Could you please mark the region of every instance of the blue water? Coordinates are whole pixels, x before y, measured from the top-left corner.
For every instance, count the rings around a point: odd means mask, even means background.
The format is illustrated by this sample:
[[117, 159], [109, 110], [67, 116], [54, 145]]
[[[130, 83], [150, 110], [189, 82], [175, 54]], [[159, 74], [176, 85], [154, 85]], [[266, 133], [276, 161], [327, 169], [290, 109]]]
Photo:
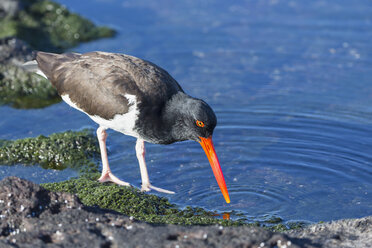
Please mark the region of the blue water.
[[[257, 220], [273, 215], [279, 216], [286, 220], [324, 221], [372, 215], [372, 4], [368, 1], [282, 1], [278, 0], [246, 1], [175, 1], [100, 0], [90, 1], [57, 0], [72, 10], [92, 19], [95, 23], [112, 26], [119, 31], [117, 37], [83, 44], [71, 50], [78, 52], [97, 50], [125, 53], [149, 60], [166, 69], [190, 95], [206, 100], [217, 113], [218, 123], [214, 136], [215, 146], [220, 159], [231, 198], [231, 204], [224, 203], [206, 157], [199, 144], [191, 141], [165, 146], [147, 144], [147, 159], [151, 181], [156, 186], [177, 192], [169, 197], [174, 204], [199, 206], [220, 211], [239, 211]], [[62, 103], [38, 110], [17, 110], [5, 106], [0, 108], [0, 138], [13, 139], [97, 126], [88, 117]], [[108, 140], [111, 167], [118, 177], [140, 187], [140, 174], [134, 150], [135, 139], [110, 131]], [[37, 167], [24, 167], [20, 165], [15, 167], [0, 167], [0, 176], [19, 175], [37, 182], [64, 180], [77, 174], [73, 171], [45, 171]]]

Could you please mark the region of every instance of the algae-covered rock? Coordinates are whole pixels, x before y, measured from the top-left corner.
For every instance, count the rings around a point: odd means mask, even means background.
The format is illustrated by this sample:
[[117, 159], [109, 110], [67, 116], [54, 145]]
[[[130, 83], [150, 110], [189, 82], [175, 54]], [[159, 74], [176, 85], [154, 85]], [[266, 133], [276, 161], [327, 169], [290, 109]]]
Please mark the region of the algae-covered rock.
[[7, 104], [13, 107], [26, 109], [29, 108], [41, 108], [58, 102], [61, 100], [57, 93], [57, 92], [50, 82], [38, 75], [33, 73], [27, 72], [20, 67], [18, 67], [27, 61], [33, 60], [35, 56], [35, 52], [30, 48], [28, 44], [14, 37], [9, 37], [7, 38], [0, 39], [0, 105]]
[[213, 211], [209, 211], [202, 208], [188, 206], [182, 209], [171, 203], [165, 198], [142, 192], [134, 187], [125, 187], [112, 184], [102, 184], [97, 181], [99, 173], [86, 173], [78, 178], [56, 183], [50, 183], [42, 184], [43, 187], [51, 191], [58, 192], [65, 192], [77, 195], [84, 205], [91, 206], [97, 206], [101, 208], [113, 210], [135, 218], [135, 219], [155, 224], [199, 225], [211, 225], [216, 224], [224, 226], [248, 226], [263, 227], [266, 229], [277, 231], [285, 231], [303, 227], [307, 224], [301, 222], [283, 223], [282, 219], [274, 217], [264, 221], [258, 222], [247, 221], [244, 215], [235, 213], [235, 211], [229, 212], [236, 217], [233, 219], [220, 219], [223, 214]]
[[0, 105], [7, 104], [16, 108], [41, 108], [55, 103], [61, 100], [56, 91], [49, 81], [36, 74], [27, 72], [20, 67], [18, 67], [27, 61], [33, 60], [35, 56], [35, 52], [30, 48], [28, 44], [14, 37], [9, 37], [7, 38], [0, 39]]
[[38, 164], [47, 169], [64, 169], [68, 167], [79, 169], [86, 169], [92, 166], [96, 168], [98, 166], [92, 163], [93, 159], [99, 156], [99, 148], [96, 140], [91, 131], [87, 130], [77, 132], [69, 131], [62, 133], [56, 133], [46, 137], [42, 135], [34, 138], [28, 138], [11, 141], [0, 141], [0, 164], [7, 165], [11, 165], [19, 163], [26, 165], [33, 165]]
[[[96, 206], [106, 209], [113, 210], [149, 223], [160, 224], [201, 225], [208, 225], [217, 224], [225, 226], [236, 226], [243, 225], [258, 226], [273, 230], [280, 231], [303, 227], [300, 223], [295, 223], [285, 224], [281, 218], [268, 216], [267, 220], [259, 222], [249, 221], [243, 214], [232, 211], [228, 213], [220, 213], [196, 207], [186, 207], [182, 209], [171, 203], [165, 198], [142, 192], [137, 188], [120, 186], [110, 183], [99, 183], [97, 180], [100, 175], [97, 171], [98, 165], [93, 162], [99, 155], [99, 149], [97, 140], [89, 129], [78, 132], [69, 131], [64, 133], [59, 133], [53, 134], [47, 137], [43, 136], [39, 136], [34, 138], [27, 138], [13, 141], [5, 140], [0, 140], [0, 164], [10, 165], [20, 163], [26, 165], [31, 165], [38, 164], [47, 169], [51, 168], [56, 169], [72, 168], [81, 170], [80, 177], [61, 182], [53, 183], [48, 183], [41, 185], [47, 189], [56, 192], [65, 192], [77, 195], [82, 202], [88, 206]], [[231, 220], [228, 216], [234, 216]]]
[[0, 164], [7, 165], [19, 164], [30, 165], [38, 164], [47, 169], [63, 169], [68, 167], [81, 170], [80, 177], [61, 182], [42, 184], [46, 189], [57, 192], [65, 192], [76, 194], [86, 206], [98, 206], [102, 208], [114, 210], [127, 215], [151, 223], [167, 223], [187, 225], [198, 224], [198, 225], [215, 224], [219, 224], [227, 226], [243, 224], [245, 222], [226, 220], [216, 218], [217, 213], [198, 208], [188, 207], [182, 210], [179, 209], [165, 198], [150, 194], [144, 193], [135, 188], [119, 186], [111, 183], [98, 183], [99, 173], [95, 173], [99, 167], [92, 162], [99, 157], [99, 149], [97, 140], [89, 129], [77, 132], [69, 131], [62, 133], [56, 133], [46, 137], [42, 135], [34, 138], [28, 138], [11, 141], [7, 140], [0, 140]]
[[33, 48], [38, 50], [60, 52], [68, 48], [75, 46], [79, 43], [105, 37], [111, 37], [116, 33], [112, 29], [105, 27], [98, 27], [90, 21], [78, 15], [67, 10], [64, 6], [47, 0], [18, 0], [23, 7], [11, 16], [0, 18], [0, 37], [14, 36], [22, 39], [28, 42]]
[[11, 64], [20, 66], [21, 65], [28, 61], [34, 60], [36, 55], [35, 51], [25, 42], [15, 37], [8, 37], [4, 38], [0, 38], [0, 64]]
[[31, 108], [42, 108], [61, 101], [61, 99], [58, 95], [56, 90], [49, 81], [36, 74], [27, 72], [20, 68], [11, 64], [5, 65], [0, 65], [0, 105], [7, 104], [13, 107], [26, 109]]
[[125, 187], [112, 184], [103, 184], [96, 181], [100, 174], [87, 174], [77, 179], [71, 179], [63, 182], [42, 184], [43, 187], [49, 190], [57, 192], [66, 192], [76, 194], [83, 203], [88, 206], [98, 206], [105, 209], [110, 209], [149, 223], [164, 224], [199, 225], [203, 225], [218, 224], [226, 226], [233, 226], [247, 224], [241, 221], [226, 220], [214, 218], [217, 214], [214, 212], [207, 211], [201, 208], [196, 208], [188, 207], [183, 210], [178, 209], [175, 205], [170, 203], [166, 198], [160, 197], [150, 194], [144, 193], [137, 189], [132, 187]]
[[[81, 42], [88, 41], [99, 38], [113, 36], [115, 32], [107, 27], [98, 27], [88, 20], [74, 13], [69, 12], [67, 9], [59, 4], [46, 0], [15, 0], [9, 1], [8, 0], [0, 2], [0, 105], [7, 104], [16, 108], [41, 108], [59, 102], [60, 98], [51, 84], [46, 80], [32, 73], [26, 72], [22, 69], [17, 67], [30, 60], [34, 59], [35, 55], [34, 49], [48, 51], [61, 52], [66, 49], [75, 46]], [[14, 37], [17, 37], [29, 43], [31, 48], [24, 42]]]
[[[352, 244], [347, 247], [369, 247], [372, 222], [372, 218], [345, 221], [342, 225], [337, 224], [337, 228], [329, 228], [330, 224], [312, 227], [310, 231], [300, 230], [296, 233], [291, 233], [289, 238], [286, 234], [274, 233], [261, 228], [245, 226], [237, 228], [222, 227], [218, 225], [202, 226], [150, 225], [116, 212], [96, 207], [88, 207], [82, 204], [76, 196], [67, 193], [51, 192], [31, 182], [15, 177], [9, 177], [0, 181], [0, 247], [115, 247], [191, 247], [195, 248], [202, 247], [286, 247], [295, 248], [304, 247], [308, 248], [317, 247], [343, 247], [347, 244]], [[315, 242], [319, 237], [323, 242]], [[298, 238], [305, 234], [307, 238]]]

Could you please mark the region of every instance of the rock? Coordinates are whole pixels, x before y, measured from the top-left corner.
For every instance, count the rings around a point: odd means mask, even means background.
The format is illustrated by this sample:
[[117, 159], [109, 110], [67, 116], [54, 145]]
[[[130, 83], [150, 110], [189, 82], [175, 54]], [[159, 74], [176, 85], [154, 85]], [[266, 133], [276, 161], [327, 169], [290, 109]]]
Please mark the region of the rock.
[[[77, 14], [71, 12], [61, 5], [52, 1], [46, 0], [20, 0], [16, 1], [6, 0], [1, 0], [0, 4], [0, 38], [14, 36], [28, 42], [33, 48], [38, 50], [60, 52], [77, 45], [82, 42], [85, 42], [100, 38], [111, 37], [115, 35], [115, 31], [107, 27], [98, 26]], [[4, 19], [1, 16], [6, 16]]]
[[18, 66], [35, 58], [35, 53], [32, 48], [39, 50], [47, 51], [62, 52], [67, 49], [75, 46], [82, 42], [90, 41], [95, 39], [114, 36], [116, 32], [110, 28], [97, 26], [93, 23], [77, 14], [68, 11], [64, 6], [49, 0], [0, 0], [0, 105], [8, 104], [12, 107], [25, 109], [34, 108], [42, 108], [60, 102], [61, 100], [53, 86], [45, 79], [33, 73], [27, 72]]
[[59, 102], [62, 100], [58, 95], [56, 90], [49, 81], [34, 73], [27, 72], [21, 68], [11, 64], [0, 64], [0, 105], [7, 104], [15, 108], [21, 108], [25, 109], [34, 108], [42, 108]]
[[[100, 177], [100, 173], [81, 173], [79, 178], [74, 178], [64, 181], [59, 182], [42, 184], [43, 187], [54, 192], [63, 192], [76, 194], [85, 206], [97, 206], [104, 209], [109, 209], [145, 222], [155, 224], [197, 225], [210, 225], [233, 226], [249, 225], [243, 220], [225, 220], [221, 218], [216, 218], [217, 213], [200, 208], [194, 208], [190, 206], [186, 206], [181, 209], [175, 205], [170, 203], [166, 198], [157, 196], [153, 194], [147, 194], [134, 187], [124, 187], [110, 183], [106, 184], [100, 183], [96, 180]], [[259, 224], [253, 224], [256, 226]]]
[[290, 231], [286, 233], [276, 233], [262, 228], [243, 226], [239, 227], [203, 226], [152, 225], [134, 220], [131, 218], [113, 211], [92, 207], [84, 206], [77, 197], [71, 194], [50, 192], [42, 187], [31, 182], [14, 177], [9, 177], [0, 181], [0, 247], [114, 247], [248, 247], [303, 247], [307, 248], [316, 247], [369, 247], [372, 242], [372, 217], [350, 220], [342, 220], [328, 223], [313, 225], [307, 228]]
[[56, 89], [51, 85], [49, 81], [36, 74], [25, 71], [21, 66], [22, 64], [35, 58], [35, 53], [26, 42], [14, 37], [0, 38], [0, 105], [8, 104], [16, 108], [42, 108], [58, 102], [61, 100], [57, 93]]
[[262, 228], [245, 226], [241, 227], [199, 226], [152, 225], [136, 221], [131, 218], [112, 211], [84, 206], [75, 195], [64, 193], [56, 193], [48, 191], [40, 186], [28, 181], [13, 177], [9, 177], [0, 181], [0, 216], [1, 220], [0, 233], [0, 247], [140, 247], [320, 247], [307, 239], [292, 238], [285, 234], [271, 232]]
[[14, 37], [6, 37], [8, 38], [4, 38], [0, 39], [0, 63], [2, 64], [6, 64], [11, 63], [11, 64], [19, 66], [26, 62], [34, 59], [36, 54], [35, 53], [26, 42]]
[[[96, 138], [93, 134], [92, 130], [85, 129], [81, 131], [69, 131], [52, 134], [46, 137], [42, 135], [35, 137], [8, 141], [4, 140], [0, 140], [0, 163], [4, 165], [12, 165], [16, 164], [31, 165], [39, 164], [46, 169], [56, 169], [61, 170], [67, 168], [74, 168], [78, 170], [87, 170], [92, 167], [91, 163], [100, 155], [98, 143]], [[98, 169], [98, 164], [93, 167]]]
[[287, 232], [290, 236], [294, 237], [310, 239], [317, 243], [321, 244], [325, 247], [335, 248], [352, 247], [372, 247], [372, 216], [359, 219], [348, 219], [335, 221], [328, 223], [324, 223], [320, 224], [312, 225], [302, 230], [292, 230]]
[[[14, 215], [20, 218], [38, 217], [42, 212], [51, 214], [60, 212], [67, 209], [78, 208], [82, 208], [82, 205], [77, 197], [71, 194], [63, 193], [57, 193], [51, 192], [32, 182], [15, 177], [9, 177], [0, 181], [0, 204], [4, 205], [0, 209], [0, 216], [5, 219], [7, 216]], [[3, 228], [1, 233], [6, 233], [6, 230]]]

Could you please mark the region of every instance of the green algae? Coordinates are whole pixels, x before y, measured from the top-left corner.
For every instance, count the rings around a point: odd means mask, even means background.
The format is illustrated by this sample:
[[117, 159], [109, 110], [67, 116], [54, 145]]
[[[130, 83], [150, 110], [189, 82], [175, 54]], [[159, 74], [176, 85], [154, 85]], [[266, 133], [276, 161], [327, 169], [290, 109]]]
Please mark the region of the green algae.
[[[33, 49], [45, 51], [60, 52], [84, 42], [100, 38], [115, 36], [115, 31], [106, 27], [98, 27], [90, 21], [77, 14], [71, 12], [61, 5], [48, 0], [19, 0], [24, 8], [13, 16], [0, 18], [0, 38], [9, 37], [17, 37], [27, 42]], [[27, 72], [12, 65], [0, 65], [0, 105], [8, 104], [13, 107], [25, 109], [32, 108], [42, 108], [60, 102], [60, 98], [56, 91], [48, 81], [39, 77], [35, 74]]]
[[304, 222], [299, 221], [297, 222], [279, 223], [275, 225], [266, 226], [266, 228], [272, 231], [277, 232], [285, 232], [290, 230], [301, 229], [306, 227], [309, 223], [306, 223]]
[[97, 180], [100, 175], [98, 171], [98, 166], [94, 161], [99, 155], [99, 148], [96, 139], [90, 129], [77, 132], [68, 131], [63, 133], [55, 133], [47, 137], [41, 136], [16, 140], [0, 140], [0, 164], [10, 165], [19, 163], [27, 165], [39, 164], [46, 169], [59, 169], [72, 168], [80, 171], [80, 177], [60, 182], [41, 184], [44, 188], [57, 192], [66, 192], [77, 195], [86, 206], [93, 206], [116, 211], [139, 220], [154, 224], [202, 225], [242, 226], [240, 225], [262, 227], [273, 231], [283, 232], [293, 229], [302, 228], [307, 224], [299, 222], [284, 223], [280, 217], [268, 215], [260, 221], [249, 220], [244, 214], [233, 210], [229, 212], [221, 213], [206, 210], [202, 208], [188, 206], [181, 209], [166, 198], [142, 192], [136, 188], [119, 186], [111, 183], [100, 184]]
[[46, 137], [42, 135], [34, 138], [28, 138], [16, 140], [0, 140], [0, 164], [11, 165], [19, 163], [27, 165], [33, 165], [38, 164], [47, 169], [63, 169], [68, 167], [80, 170], [80, 177], [62, 182], [42, 184], [42, 186], [51, 191], [68, 192], [77, 195], [86, 206], [98, 206], [102, 208], [116, 211], [149, 223], [160, 224], [203, 225], [217, 224], [225, 226], [234, 226], [246, 224], [242, 221], [225, 220], [216, 218], [219, 214], [215, 212], [205, 210], [201, 208], [191, 207], [187, 207], [183, 209], [179, 209], [165, 198], [150, 194], [144, 193], [137, 189], [132, 187], [124, 187], [109, 183], [102, 184], [97, 181], [100, 173], [96, 173], [98, 168], [97, 164], [92, 163], [93, 159], [99, 156], [99, 148], [96, 139], [90, 130], [85, 130], [78, 132], [69, 131], [62, 133], [56, 133]]
[[7, 104], [15, 108], [27, 109], [30, 108], [42, 108], [61, 101], [61, 99], [58, 95], [56, 90], [49, 81], [34, 73], [30, 73], [25, 71], [21, 68], [11, 65], [0, 65], [0, 105]]
[[202, 225], [245, 226], [263, 227], [272, 231], [277, 231], [281, 232], [304, 227], [306, 223], [296, 222], [284, 223], [280, 217], [267, 215], [260, 221], [249, 220], [244, 214], [233, 210], [229, 212], [219, 213], [215, 211], [209, 211], [202, 208], [188, 206], [181, 209], [166, 198], [143, 192], [136, 188], [119, 186], [111, 183], [99, 183], [97, 180], [100, 175], [98, 171], [98, 165], [93, 162], [99, 155], [97, 140], [93, 135], [91, 130], [86, 129], [78, 132], [70, 131], [52, 134], [47, 137], [41, 136], [16, 140], [0, 140], [0, 164], [10, 165], [20, 163], [27, 165], [39, 164], [46, 169], [57, 169], [74, 168], [80, 171], [80, 177], [60, 182], [41, 184], [44, 188], [56, 192], [66, 192], [77, 195], [85, 206], [97, 206], [104, 209], [113, 210], [139, 220], [154, 224]]
[[17, 34], [17, 22], [13, 20], [5, 19], [0, 19], [0, 38], [6, 37], [10, 37], [18, 35]]
[[7, 17], [0, 20], [0, 38], [5, 37], [14, 36], [28, 42], [33, 48], [38, 50], [60, 52], [84, 42], [100, 38], [115, 36], [115, 31], [106, 27], [98, 27], [90, 21], [77, 14], [70, 12], [63, 6], [57, 3], [47, 0], [23, 0], [22, 2], [25, 8], [18, 13], [13, 17]]
[[[170, 203], [168, 199], [150, 194], [141, 192], [140, 190], [132, 187], [124, 187], [109, 183], [102, 184], [97, 181], [100, 173], [88, 173], [77, 178], [61, 182], [41, 184], [43, 187], [51, 191], [58, 192], [66, 192], [77, 195], [85, 206], [97, 206], [101, 208], [117, 211], [128, 216], [133, 216], [135, 219], [154, 224], [200, 225], [213, 225], [217, 224], [223, 226], [249, 226], [262, 227], [273, 231], [284, 232], [292, 229], [303, 228], [306, 224], [298, 222], [293, 222], [284, 224], [282, 218], [274, 217], [265, 221], [257, 222], [248, 222], [246, 218], [236, 219], [232, 220], [217, 218], [220, 214], [214, 211], [208, 211], [202, 208], [188, 206], [182, 209], [178, 208], [175, 204]], [[236, 216], [242, 216], [244, 215], [231, 210], [230, 214]]]
[[267, 217], [269, 218], [265, 219], [265, 223], [274, 224], [278, 224], [283, 222], [283, 219], [279, 217], [275, 216], [269, 216]]
[[86, 171], [96, 170], [98, 166], [93, 163], [93, 159], [99, 157], [99, 149], [96, 138], [95, 138], [90, 130], [85, 130], [76, 132], [70, 131], [62, 133], [55, 133], [47, 137], [42, 135], [34, 138], [28, 138], [11, 141], [1, 141], [0, 154], [0, 164], [7, 165], [19, 164], [20, 163], [26, 165], [34, 165], [38, 164], [47, 169], [57, 169], [61, 170], [68, 167], [70, 168], [83, 169]]
[[168, 199], [150, 194], [144, 193], [137, 189], [132, 187], [126, 187], [115, 185], [110, 183], [106, 184], [99, 183], [97, 180], [100, 174], [87, 174], [79, 178], [67, 180], [62, 182], [42, 184], [43, 187], [51, 191], [66, 192], [76, 194], [85, 205], [90, 206], [97, 206], [101, 208], [113, 210], [135, 218], [135, 219], [155, 224], [169, 224], [192, 225], [206, 225], [217, 224], [225, 226], [236, 226], [246, 224], [241, 221], [225, 220], [215, 218], [216, 213], [199, 208], [187, 207], [182, 210], [178, 209], [175, 205], [170, 203]]

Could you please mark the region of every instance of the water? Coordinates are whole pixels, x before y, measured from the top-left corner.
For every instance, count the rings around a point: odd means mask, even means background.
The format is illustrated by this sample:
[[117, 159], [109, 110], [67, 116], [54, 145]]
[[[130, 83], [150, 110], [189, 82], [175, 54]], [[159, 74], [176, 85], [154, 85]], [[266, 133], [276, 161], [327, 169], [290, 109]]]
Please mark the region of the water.
[[[169, 71], [190, 95], [204, 99], [212, 106], [218, 116], [218, 124], [214, 136], [215, 147], [220, 159], [231, 198], [231, 204], [224, 203], [206, 157], [199, 144], [191, 141], [165, 146], [147, 144], [147, 157], [150, 179], [155, 185], [178, 193], [167, 197], [173, 202], [182, 205], [193, 205], [220, 211], [241, 211], [252, 218], [261, 219], [268, 215], [277, 215], [286, 220], [324, 221], [372, 215], [372, 45], [372, 4], [368, 1], [232, 1], [163, 1], [107, 0], [86, 1], [58, 0], [69, 8], [101, 24], [110, 25], [119, 31], [118, 37], [91, 42], [72, 49], [78, 52], [97, 50], [126, 53], [152, 61]], [[87, 117], [62, 103], [39, 110], [17, 110], [7, 107], [0, 107], [0, 138], [12, 139], [97, 126]], [[111, 131], [108, 137], [111, 167], [118, 177], [140, 187], [140, 176], [134, 150], [135, 139]], [[19, 175], [37, 182], [64, 180], [77, 174], [73, 171], [44, 171], [36, 167], [28, 168], [20, 165], [15, 168], [0, 166], [0, 176]]]

